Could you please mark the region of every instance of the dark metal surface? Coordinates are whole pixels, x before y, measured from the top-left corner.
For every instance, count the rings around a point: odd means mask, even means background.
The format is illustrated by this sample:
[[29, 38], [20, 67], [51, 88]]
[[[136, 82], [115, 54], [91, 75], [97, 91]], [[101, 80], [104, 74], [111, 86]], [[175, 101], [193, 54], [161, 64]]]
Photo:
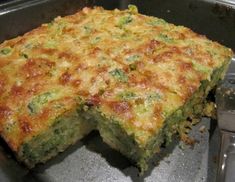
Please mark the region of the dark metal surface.
[[[71, 14], [87, 5], [91, 6], [98, 5], [110, 9], [118, 8], [122, 9], [126, 8], [128, 4], [136, 4], [140, 12], [144, 14], [160, 17], [172, 23], [179, 25], [183, 25], [188, 27], [199, 33], [206, 35], [209, 39], [215, 40], [235, 50], [235, 6], [232, 6], [231, 3], [226, 6], [224, 5], [226, 1], [222, 1], [221, 5], [218, 1], [198, 0], [148, 0], [145, 1], [141, 0], [116, 0], [112, 1], [106, 0], [43, 0], [16, 0], [17, 3], [14, 3], [10, 6], [5, 5], [4, 7], [0, 7], [0, 41], [11, 38], [28, 31], [36, 27], [42, 23], [48, 22], [58, 15], [64, 15]], [[23, 1], [23, 6], [18, 4]]]
[[[216, 165], [214, 160], [218, 150], [218, 131], [212, 133], [209, 141], [209, 132], [201, 133], [197, 130], [204, 124], [207, 128], [217, 125], [214, 123], [209, 124], [209, 120], [204, 120], [201, 124], [195, 127], [192, 133], [199, 142], [192, 148], [186, 146], [186, 149], [182, 150], [183, 144], [175, 141], [158, 155], [153, 158], [150, 163], [150, 169], [143, 177], [138, 177], [137, 169], [130, 165], [129, 161], [119, 153], [111, 149], [103, 143], [97, 132], [93, 133], [55, 158], [49, 161], [44, 165], [40, 165], [31, 171], [29, 171], [18, 164], [5, 145], [3, 141], [0, 141], [0, 182], [4, 181], [91, 181], [119, 181], [123, 182], [136, 181], [157, 181], [161, 182], [166, 181], [214, 181], [215, 177]], [[225, 3], [219, 4], [210, 1], [200, 0], [131, 0], [112, 0], [99, 0], [95, 1], [89, 0], [30, 0], [17, 0], [0, 5], [0, 42], [24, 33], [38, 26], [43, 23], [51, 21], [55, 17], [59, 15], [63, 16], [69, 14], [71, 14], [85, 6], [91, 6], [98, 5], [108, 9], [118, 8], [122, 9], [126, 8], [128, 4], [136, 4], [140, 12], [144, 14], [160, 17], [172, 23], [189, 27], [195, 31], [232, 48], [235, 50], [235, 11], [230, 3], [230, 7], [224, 6]]]
[[217, 181], [234, 182], [235, 180], [235, 175], [234, 171], [235, 165], [235, 59], [233, 59], [232, 62], [223, 82], [219, 85], [216, 91], [216, 96], [217, 110], [218, 126], [220, 130], [221, 141], [220, 150], [219, 163], [218, 168]]
[[[231, 5], [225, 6], [223, 4], [219, 4], [219, 1], [188, 0], [146, 0], [148, 1], [138, 0], [114, 1], [107, 3], [107, 0], [97, 1], [94, 3], [105, 7], [106, 8], [112, 9], [117, 7], [126, 8], [128, 4], [136, 4], [140, 12], [144, 14], [160, 17], [174, 24], [187, 26], [198, 33], [208, 36], [210, 39], [218, 41], [223, 44], [229, 46], [235, 50], [235, 7], [231, 7]], [[225, 3], [225, 1], [222, 2]]]
[[89, 4], [87, 0], [16, 0], [11, 2], [0, 5], [0, 42], [1, 42], [7, 39], [15, 37], [24, 33], [34, 28], [35, 28], [43, 23], [49, 22], [58, 15], [62, 16], [66, 15], [71, 14]]

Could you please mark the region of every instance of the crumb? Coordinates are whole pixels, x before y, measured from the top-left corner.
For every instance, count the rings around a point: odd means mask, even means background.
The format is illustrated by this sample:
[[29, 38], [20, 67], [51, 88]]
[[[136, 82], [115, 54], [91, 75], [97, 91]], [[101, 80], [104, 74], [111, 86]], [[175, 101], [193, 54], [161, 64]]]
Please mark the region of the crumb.
[[199, 123], [200, 121], [201, 120], [197, 118], [193, 118], [192, 121], [192, 125], [195, 125]]
[[216, 104], [213, 102], [207, 102], [205, 105], [204, 109], [203, 110], [203, 115], [210, 118], [215, 119], [216, 119]]
[[188, 145], [193, 146], [194, 146], [194, 145], [197, 141], [193, 138], [190, 137], [186, 134], [181, 134], [180, 137], [183, 142]]
[[185, 149], [185, 145], [186, 144], [182, 143], [180, 144], [179, 145], [179, 149], [184, 150]]
[[206, 128], [203, 124], [199, 129], [200, 132], [203, 133], [206, 131]]

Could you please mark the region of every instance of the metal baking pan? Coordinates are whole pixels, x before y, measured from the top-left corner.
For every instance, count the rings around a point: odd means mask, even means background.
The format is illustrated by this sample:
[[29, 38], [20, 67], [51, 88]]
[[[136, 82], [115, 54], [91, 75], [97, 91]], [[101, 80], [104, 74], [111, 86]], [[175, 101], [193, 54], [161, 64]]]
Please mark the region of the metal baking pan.
[[[198, 141], [193, 148], [185, 145], [177, 140], [173, 142], [167, 147], [163, 149], [161, 153], [155, 156], [150, 162], [150, 169], [146, 172], [144, 176], [138, 176], [138, 171], [124, 156], [108, 147], [102, 140], [97, 131], [93, 132], [83, 139], [67, 149], [67, 150], [45, 164], [39, 165], [36, 168], [29, 170], [18, 164], [3, 140], [0, 140], [0, 182], [14, 181], [28, 181], [32, 182], [37, 181], [80, 181], [96, 181], [100, 182], [107, 181], [129, 182], [134, 181], [145, 181], [149, 182], [154, 181], [162, 182], [195, 181], [200, 182], [211, 181], [215, 181], [216, 171], [216, 157], [218, 153], [219, 142], [218, 133], [216, 126], [216, 121], [211, 121], [204, 118], [201, 123], [194, 127], [191, 134]], [[86, 6], [102, 6], [107, 9], [112, 9], [117, 8], [122, 9], [126, 8], [128, 4], [134, 4], [138, 6], [140, 12], [144, 14], [160, 17], [174, 24], [187, 26], [195, 31], [223, 44], [235, 50], [235, 6], [232, 1], [200, 0], [140, 0], [117, 0], [113, 1], [105, 0], [18, 0], [11, 1], [8, 0], [4, 1], [0, 1], [0, 42], [21, 35], [45, 22], [49, 22], [58, 15], [62, 16], [73, 13]], [[209, 130], [203, 133], [198, 131], [201, 126], [205, 126]]]

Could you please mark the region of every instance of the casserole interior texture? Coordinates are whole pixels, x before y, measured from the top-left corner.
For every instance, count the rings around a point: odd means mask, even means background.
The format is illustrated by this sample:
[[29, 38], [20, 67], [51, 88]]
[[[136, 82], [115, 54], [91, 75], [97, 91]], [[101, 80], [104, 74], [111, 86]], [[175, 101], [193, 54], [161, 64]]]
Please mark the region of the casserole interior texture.
[[144, 172], [147, 168], [147, 160], [159, 150], [161, 144], [166, 140], [170, 141], [172, 135], [178, 131], [182, 122], [189, 117], [201, 115], [203, 105], [208, 93], [223, 77], [233, 54], [231, 50], [198, 34], [183, 26], [176, 26], [158, 18], [139, 14], [135, 6], [129, 6], [128, 10], [121, 11], [116, 9], [111, 11], [105, 10], [99, 7], [91, 8], [85, 8], [76, 14], [64, 17], [58, 17], [50, 23], [41, 26], [22, 36], [4, 42], [0, 46], [0, 127], [1, 135], [15, 153], [18, 159], [23, 162], [29, 167], [33, 167], [36, 163], [44, 162], [78, 140], [94, 129], [99, 130], [103, 140], [113, 148], [119, 151], [132, 160]]

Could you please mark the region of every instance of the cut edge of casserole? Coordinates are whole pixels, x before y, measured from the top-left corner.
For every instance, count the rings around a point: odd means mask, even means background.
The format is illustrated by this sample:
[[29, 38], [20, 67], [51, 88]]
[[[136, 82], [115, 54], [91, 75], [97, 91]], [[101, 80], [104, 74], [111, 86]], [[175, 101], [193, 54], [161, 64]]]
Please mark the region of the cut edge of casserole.
[[97, 129], [105, 142], [132, 160], [144, 172], [147, 168], [147, 161], [154, 154], [159, 151], [162, 142], [171, 140], [173, 134], [179, 130], [181, 124], [189, 117], [201, 115], [202, 111], [202, 105], [209, 91], [214, 88], [218, 81], [223, 78], [233, 54], [232, 50], [195, 33], [189, 29], [182, 26], [176, 26], [158, 18], [139, 14], [135, 6], [129, 6], [129, 10], [105, 10], [99, 7], [92, 8], [85, 8], [76, 14], [64, 17], [58, 17], [53, 21], [29, 32], [22, 36], [5, 42], [0, 45], [0, 131], [1, 135], [16, 154], [17, 158], [29, 167], [34, 167], [35, 164], [46, 161], [80, 139], [92, 130]]
[[62, 152], [69, 146], [76, 143], [77, 141], [85, 136], [95, 129], [95, 123], [80, 116], [79, 110], [76, 109], [65, 113], [61, 116], [57, 117], [53, 122], [53, 125], [51, 126], [45, 131], [34, 137], [28, 141], [26, 141], [22, 144], [16, 157], [21, 161], [23, 161], [26, 166], [30, 168], [34, 167], [37, 163], [43, 163], [55, 156], [60, 152]]
[[120, 126], [119, 122], [112, 118], [107, 117], [100, 113], [94, 112], [96, 113], [92, 116], [97, 122], [97, 127], [104, 141], [109, 144], [112, 148], [116, 149], [129, 158], [138, 166], [142, 173], [148, 169], [148, 160], [155, 154], [160, 152], [160, 148], [163, 143], [169, 144], [172, 140], [173, 134], [184, 134], [185, 128], [185, 121], [189, 118], [201, 118], [203, 115], [203, 111], [206, 99], [209, 92], [214, 88], [216, 84], [219, 80], [223, 79], [224, 75], [229, 64], [229, 61], [221, 67], [213, 71], [212, 79], [210, 82], [207, 80], [203, 80], [200, 87], [193, 95], [183, 106], [179, 108], [165, 119], [163, 127], [142, 146], [137, 143], [134, 135], [128, 135], [124, 128]]

